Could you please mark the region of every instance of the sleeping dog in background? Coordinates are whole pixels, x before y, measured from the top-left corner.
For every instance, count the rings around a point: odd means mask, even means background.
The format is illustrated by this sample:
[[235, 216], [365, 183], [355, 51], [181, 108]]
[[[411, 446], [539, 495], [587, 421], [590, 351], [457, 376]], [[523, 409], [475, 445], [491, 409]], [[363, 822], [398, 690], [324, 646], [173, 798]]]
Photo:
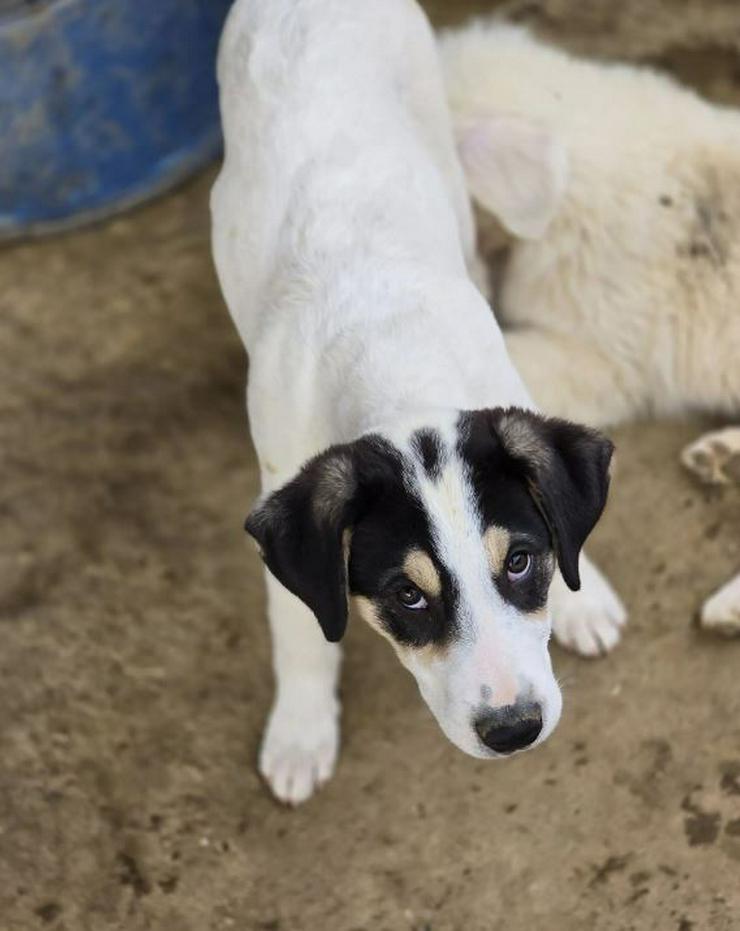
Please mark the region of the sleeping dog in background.
[[[496, 269], [494, 310], [503, 326], [507, 349], [537, 403], [549, 414], [574, 418], [599, 428], [639, 417], [705, 410], [738, 419], [740, 408], [740, 116], [734, 109], [712, 105], [668, 77], [643, 67], [583, 60], [540, 41], [522, 29], [491, 18], [442, 34], [440, 49], [453, 122], [470, 191], [480, 208], [479, 238], [482, 254]], [[703, 481], [721, 485], [740, 480], [740, 427], [731, 426], [703, 436], [684, 450], [681, 461]], [[699, 615], [703, 626], [726, 634], [740, 633], [740, 578], [739, 574], [706, 600]]]
[[222, 38], [218, 66], [225, 145], [225, 163], [212, 192], [213, 247], [223, 293], [249, 354], [248, 409], [264, 493], [246, 523], [265, 561], [277, 691], [260, 753], [260, 770], [279, 800], [300, 803], [333, 773], [338, 745], [338, 645], [347, 624], [350, 600], [372, 628], [388, 639], [450, 741], [474, 757], [494, 758], [540, 744], [560, 719], [561, 698], [548, 653], [552, 609], [557, 627], [576, 640], [610, 642], [623, 618], [621, 606], [595, 568], [578, 554], [605, 506], [612, 445], [592, 429], [540, 416], [506, 354], [500, 331], [465, 265], [474, 255], [472, 218], [454, 146], [431, 29], [412, 0], [236, 0]]

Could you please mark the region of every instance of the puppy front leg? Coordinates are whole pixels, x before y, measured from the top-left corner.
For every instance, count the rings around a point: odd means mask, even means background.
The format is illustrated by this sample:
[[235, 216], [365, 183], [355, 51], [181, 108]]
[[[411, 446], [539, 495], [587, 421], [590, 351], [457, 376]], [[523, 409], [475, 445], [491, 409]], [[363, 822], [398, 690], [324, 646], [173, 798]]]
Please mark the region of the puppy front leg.
[[[684, 449], [681, 455], [682, 463], [697, 477], [706, 484], [724, 485], [740, 482], [740, 427], [734, 426], [707, 433]], [[705, 629], [729, 636], [740, 634], [740, 573], [709, 597], [701, 608], [700, 624]]]
[[550, 593], [550, 607], [552, 614], [554, 635], [560, 645], [583, 656], [597, 656], [610, 651], [620, 639], [621, 630], [627, 619], [625, 608], [607, 580], [591, 561], [582, 553], [579, 563], [581, 588], [574, 592], [568, 588], [559, 572], [555, 572]]
[[271, 631], [275, 680], [275, 696], [260, 749], [259, 770], [277, 799], [287, 804], [296, 805], [308, 799], [318, 787], [331, 777], [336, 763], [339, 739], [339, 703], [336, 693], [341, 654], [338, 645], [326, 641], [316, 619], [309, 609], [282, 586], [271, 574], [267, 573], [268, 617]]

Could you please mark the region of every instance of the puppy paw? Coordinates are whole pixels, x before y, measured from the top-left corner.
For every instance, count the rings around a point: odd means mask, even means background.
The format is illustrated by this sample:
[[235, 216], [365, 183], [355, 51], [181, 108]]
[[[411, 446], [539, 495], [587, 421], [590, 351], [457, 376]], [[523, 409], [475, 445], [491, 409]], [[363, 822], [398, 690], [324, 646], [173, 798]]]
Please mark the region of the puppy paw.
[[709, 631], [727, 636], [740, 636], [740, 575], [738, 575], [708, 599], [704, 604], [700, 613], [700, 626]]
[[337, 757], [339, 740], [338, 702], [333, 697], [331, 700], [311, 701], [282, 699], [277, 701], [270, 714], [259, 756], [259, 771], [277, 800], [288, 805], [298, 805], [305, 801], [333, 775]]
[[696, 476], [700, 481], [711, 484], [721, 484], [740, 483], [740, 427], [730, 427], [705, 434], [684, 449], [681, 454], [681, 460], [684, 466]]
[[580, 564], [581, 588], [576, 592], [570, 591], [557, 573], [553, 583], [550, 602], [553, 620], [553, 633], [559, 644], [565, 648], [584, 656], [595, 657], [609, 652], [618, 642], [627, 619], [626, 611], [622, 603], [612, 588], [596, 567], [584, 558]]

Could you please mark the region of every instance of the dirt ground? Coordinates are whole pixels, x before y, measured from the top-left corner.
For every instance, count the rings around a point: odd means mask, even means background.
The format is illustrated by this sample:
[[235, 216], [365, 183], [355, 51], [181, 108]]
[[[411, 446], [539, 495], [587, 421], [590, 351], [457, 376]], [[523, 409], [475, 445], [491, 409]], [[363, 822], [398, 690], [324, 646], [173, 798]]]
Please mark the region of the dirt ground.
[[[623, 644], [610, 658], [590, 663], [554, 650], [565, 689], [564, 720], [545, 748], [503, 764], [467, 759], [446, 742], [386, 644], [358, 623], [351, 625], [346, 651], [343, 754], [335, 779], [307, 806], [291, 812], [273, 803], [255, 773], [255, 755], [272, 688], [260, 565], [240, 526], [258, 486], [242, 403], [246, 361], [220, 297], [210, 262], [206, 203], [212, 172], [183, 190], [95, 229], [0, 251], [0, 447], [3, 480], [0, 498], [0, 929], [207, 931], [541, 931], [731, 931], [740, 925], [740, 644], [703, 637], [690, 623], [701, 599], [740, 566], [740, 491], [709, 492], [696, 486], [677, 464], [677, 452], [705, 423], [646, 424], [616, 431], [620, 465], [611, 503], [591, 549], [628, 601], [632, 621]], [[737, 3], [523, 0], [505, 9], [576, 49], [667, 64], [718, 99], [740, 101], [740, 7]], [[429, 2], [438, 22], [450, 22], [478, 4]]]

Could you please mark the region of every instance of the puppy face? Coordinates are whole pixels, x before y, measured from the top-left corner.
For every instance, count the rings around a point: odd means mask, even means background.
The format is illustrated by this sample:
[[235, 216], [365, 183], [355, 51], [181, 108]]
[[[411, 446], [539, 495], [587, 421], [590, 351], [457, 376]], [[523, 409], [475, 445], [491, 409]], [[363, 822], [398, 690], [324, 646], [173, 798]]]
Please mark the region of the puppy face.
[[547, 650], [550, 628], [546, 597], [557, 561], [568, 585], [578, 587], [578, 552], [605, 504], [611, 443], [589, 430], [519, 410], [494, 409], [438, 418], [434, 426], [365, 437], [349, 445], [332, 448], [306, 465], [298, 477], [261, 503], [247, 521], [247, 530], [256, 537], [270, 571], [313, 610], [328, 639], [339, 640], [346, 626], [349, 598], [353, 599], [359, 614], [392, 644], [401, 662], [414, 675], [424, 698], [449, 739], [467, 753], [480, 757], [501, 756], [543, 741], [556, 725], [562, 704]]

